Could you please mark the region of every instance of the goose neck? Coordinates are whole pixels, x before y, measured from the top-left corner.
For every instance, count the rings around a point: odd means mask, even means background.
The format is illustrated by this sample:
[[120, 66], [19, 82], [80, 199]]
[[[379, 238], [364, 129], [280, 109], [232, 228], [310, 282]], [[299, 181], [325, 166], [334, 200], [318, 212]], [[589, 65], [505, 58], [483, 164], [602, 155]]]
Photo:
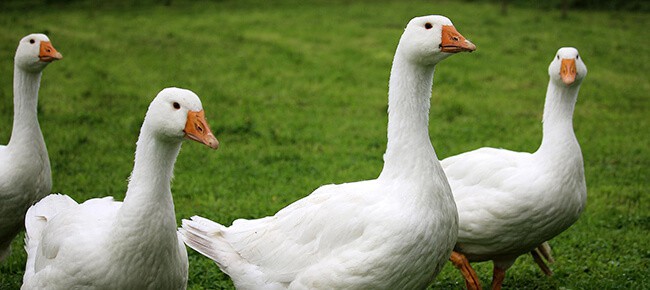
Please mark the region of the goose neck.
[[136, 145], [135, 161], [134, 168], [129, 180], [126, 196], [119, 213], [116, 228], [123, 233], [120, 237], [143, 238], [149, 243], [157, 240], [151, 235], [175, 236], [176, 223], [170, 183], [173, 176], [173, 168], [182, 143], [157, 138], [147, 130], [146, 120]]
[[386, 152], [384, 156], [384, 167], [379, 178], [408, 178], [412, 176], [420, 176], [435, 169], [436, 156], [430, 140], [428, 132], [430, 101], [433, 80], [434, 66], [424, 66], [412, 63], [402, 58], [397, 54], [392, 66], [389, 84], [388, 129], [387, 136], [388, 140]]
[[13, 85], [14, 101], [14, 116], [12, 134], [8, 145], [9, 147], [28, 148], [35, 146], [39, 149], [44, 149], [45, 145], [38, 121], [37, 112], [38, 95], [42, 72], [29, 72], [24, 70], [17, 66], [14, 66], [14, 81]]
[[579, 150], [579, 146], [573, 128], [573, 115], [579, 89], [579, 85], [571, 86], [558, 85], [550, 81], [548, 87], [545, 101], [543, 119], [543, 136], [541, 145], [538, 152], [555, 152], [560, 150], [575, 149]]

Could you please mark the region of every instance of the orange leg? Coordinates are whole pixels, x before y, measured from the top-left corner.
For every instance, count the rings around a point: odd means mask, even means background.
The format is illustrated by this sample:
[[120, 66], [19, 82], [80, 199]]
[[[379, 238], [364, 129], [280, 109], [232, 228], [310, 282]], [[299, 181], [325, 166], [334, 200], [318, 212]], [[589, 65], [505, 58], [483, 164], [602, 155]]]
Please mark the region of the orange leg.
[[494, 267], [493, 274], [493, 278], [491, 288], [493, 290], [501, 290], [503, 281], [505, 277], [505, 273], [506, 269], [502, 269], [502, 268], [495, 265]]
[[451, 255], [450, 260], [455, 267], [459, 269], [464, 277], [467, 289], [470, 290], [481, 290], [482, 288], [480, 282], [476, 273], [469, 263], [466, 257], [462, 254], [458, 252], [453, 251]]

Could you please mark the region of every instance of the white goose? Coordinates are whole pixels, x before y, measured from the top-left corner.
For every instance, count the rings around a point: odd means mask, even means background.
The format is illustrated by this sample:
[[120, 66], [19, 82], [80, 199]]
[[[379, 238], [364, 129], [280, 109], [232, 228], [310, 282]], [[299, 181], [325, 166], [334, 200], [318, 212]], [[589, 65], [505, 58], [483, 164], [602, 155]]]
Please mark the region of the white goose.
[[61, 54], [55, 50], [47, 36], [42, 34], [30, 34], [20, 40], [14, 59], [14, 117], [12, 133], [9, 143], [5, 146], [0, 146], [0, 263], [10, 254], [10, 245], [15, 236], [23, 229], [25, 213], [31, 205], [49, 193], [52, 185], [49, 159], [46, 147], [37, 116], [38, 93], [43, 69], [51, 62], [62, 58]]
[[567, 47], [559, 49], [548, 69], [550, 79], [547, 91], [543, 119], [543, 137], [541, 145], [535, 153], [526, 153], [490, 148], [483, 148], [444, 159], [441, 163], [452, 187], [459, 214], [459, 234], [452, 261], [464, 274], [469, 289], [481, 288], [478, 280], [473, 281], [471, 268], [467, 262], [492, 260], [494, 264], [492, 289], [500, 289], [507, 269], [513, 264], [518, 256], [533, 251], [539, 246], [548, 246], [544, 242], [551, 239], [565, 230], [577, 221], [586, 204], [586, 187], [582, 154], [574, 132], [572, 122], [574, 109], [581, 83], [588, 71], [576, 49]]
[[229, 275], [238, 289], [424, 289], [434, 278], [448, 259], [457, 235], [457, 215], [451, 192], [428, 135], [428, 117], [434, 68], [437, 63], [456, 52], [474, 50], [475, 46], [460, 35], [449, 20], [442, 16], [426, 16], [412, 19], [407, 26], [397, 48], [390, 77], [389, 102], [388, 141], [383, 171], [377, 179], [343, 184], [322, 186], [306, 197], [284, 208], [273, 216], [252, 220], [237, 219], [229, 228], [198, 216], [183, 221], [182, 235], [187, 245], [215, 261], [222, 271]]
[[28, 210], [26, 218], [26, 249], [28, 256], [22, 289], [138, 289], [185, 289], [188, 275], [188, 263], [186, 250], [178, 235], [170, 184], [176, 159], [180, 149], [183, 136], [198, 141], [216, 149], [218, 142], [206, 123], [200, 99], [191, 91], [177, 88], [169, 88], [161, 91], [149, 107], [137, 143], [134, 168], [130, 178], [124, 202], [114, 201], [112, 197], [91, 199], [79, 205], [67, 195], [49, 195]]

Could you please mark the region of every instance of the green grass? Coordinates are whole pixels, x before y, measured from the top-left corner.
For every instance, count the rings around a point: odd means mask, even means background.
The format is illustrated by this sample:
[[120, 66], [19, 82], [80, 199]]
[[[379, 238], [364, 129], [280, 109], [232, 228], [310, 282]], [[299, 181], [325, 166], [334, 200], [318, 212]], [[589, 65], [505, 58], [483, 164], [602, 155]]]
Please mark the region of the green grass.
[[[7, 5], [0, 12], [0, 145], [9, 140], [12, 118], [12, 81], [13, 55], [19, 38], [31, 32], [46, 32], [65, 59], [50, 65], [44, 73], [39, 102], [39, 116], [52, 163], [54, 192], [66, 193], [78, 201], [110, 194], [122, 200], [132, 165], [135, 143], [147, 106], [158, 91], [167, 86], [187, 87], [201, 96], [209, 122], [223, 146], [216, 152], [187, 141], [176, 165], [173, 190], [178, 220], [198, 214], [228, 225], [236, 218], [255, 218], [270, 215], [321, 185], [376, 178], [381, 169], [386, 137], [387, 82], [394, 49], [406, 23], [414, 16], [439, 13], [450, 17], [459, 31], [478, 46], [476, 53], [455, 55], [437, 66], [432, 103], [430, 133], [440, 159], [484, 146], [534, 152], [540, 142], [543, 101], [548, 79], [547, 66], [559, 46], [577, 46], [590, 71], [582, 86], [574, 118], [575, 129], [584, 153], [589, 205], [580, 220], [571, 228], [551, 241], [556, 259], [553, 278], [544, 277], [528, 255], [520, 258], [507, 274], [506, 289], [649, 289], [650, 248], [649, 151], [650, 45], [650, 15], [627, 12], [570, 12], [568, 21], [560, 19], [559, 12], [511, 7], [507, 17], [500, 16], [498, 5], [428, 1], [277, 1], [273, 3], [245, 1], [176, 2], [170, 7], [156, 5], [92, 7], [84, 2], [73, 5]], [[233, 283], [209, 260], [190, 250], [190, 289], [230, 289]], [[21, 282], [25, 260], [22, 236], [14, 241], [12, 256], [0, 268], [0, 289], [17, 289]], [[435, 281], [432, 289], [462, 289], [461, 275], [448, 265]], [[484, 284], [490, 283], [491, 264], [475, 264]]]

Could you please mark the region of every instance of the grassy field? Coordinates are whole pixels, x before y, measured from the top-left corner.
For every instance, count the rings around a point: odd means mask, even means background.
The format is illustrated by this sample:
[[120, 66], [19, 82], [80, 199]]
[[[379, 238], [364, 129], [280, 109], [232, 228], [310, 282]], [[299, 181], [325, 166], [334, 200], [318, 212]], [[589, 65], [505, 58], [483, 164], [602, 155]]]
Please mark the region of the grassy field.
[[[541, 118], [548, 77], [547, 66], [560, 46], [577, 46], [589, 69], [576, 106], [574, 126], [583, 150], [588, 188], [588, 206], [578, 223], [550, 242], [556, 255], [555, 276], [544, 277], [528, 255], [520, 258], [507, 274], [505, 289], [649, 289], [650, 259], [650, 145], [650, 15], [625, 12], [571, 12], [567, 20], [560, 19], [559, 12], [511, 7], [508, 16], [500, 16], [498, 5], [429, 1], [278, 1], [174, 2], [170, 7], [159, 5], [107, 5], [98, 7], [84, 4], [52, 6], [23, 4], [7, 5], [0, 10], [0, 145], [8, 142], [12, 121], [12, 81], [13, 55], [19, 39], [30, 32], [46, 32], [65, 59], [50, 65], [44, 73], [39, 102], [39, 116], [52, 163], [54, 192], [66, 193], [78, 201], [108, 195], [123, 199], [139, 129], [149, 102], [165, 86], [187, 87], [201, 96], [209, 122], [223, 146], [216, 152], [187, 141], [177, 161], [173, 189], [177, 219], [198, 214], [228, 225], [236, 218], [255, 218], [269, 215], [321, 185], [376, 178], [381, 169], [386, 139], [387, 83], [394, 49], [405, 25], [414, 15], [441, 14], [450, 17], [459, 31], [478, 46], [476, 53], [453, 56], [437, 66], [432, 103], [430, 134], [440, 159], [487, 145], [522, 151], [535, 151], [541, 141]], [[230, 289], [233, 283], [209, 260], [191, 250], [189, 289]], [[26, 257], [21, 236], [14, 241], [12, 255], [0, 268], [0, 289], [16, 289], [20, 286]], [[463, 289], [460, 274], [448, 264], [431, 289]], [[475, 264], [484, 284], [490, 283], [491, 263]]]

